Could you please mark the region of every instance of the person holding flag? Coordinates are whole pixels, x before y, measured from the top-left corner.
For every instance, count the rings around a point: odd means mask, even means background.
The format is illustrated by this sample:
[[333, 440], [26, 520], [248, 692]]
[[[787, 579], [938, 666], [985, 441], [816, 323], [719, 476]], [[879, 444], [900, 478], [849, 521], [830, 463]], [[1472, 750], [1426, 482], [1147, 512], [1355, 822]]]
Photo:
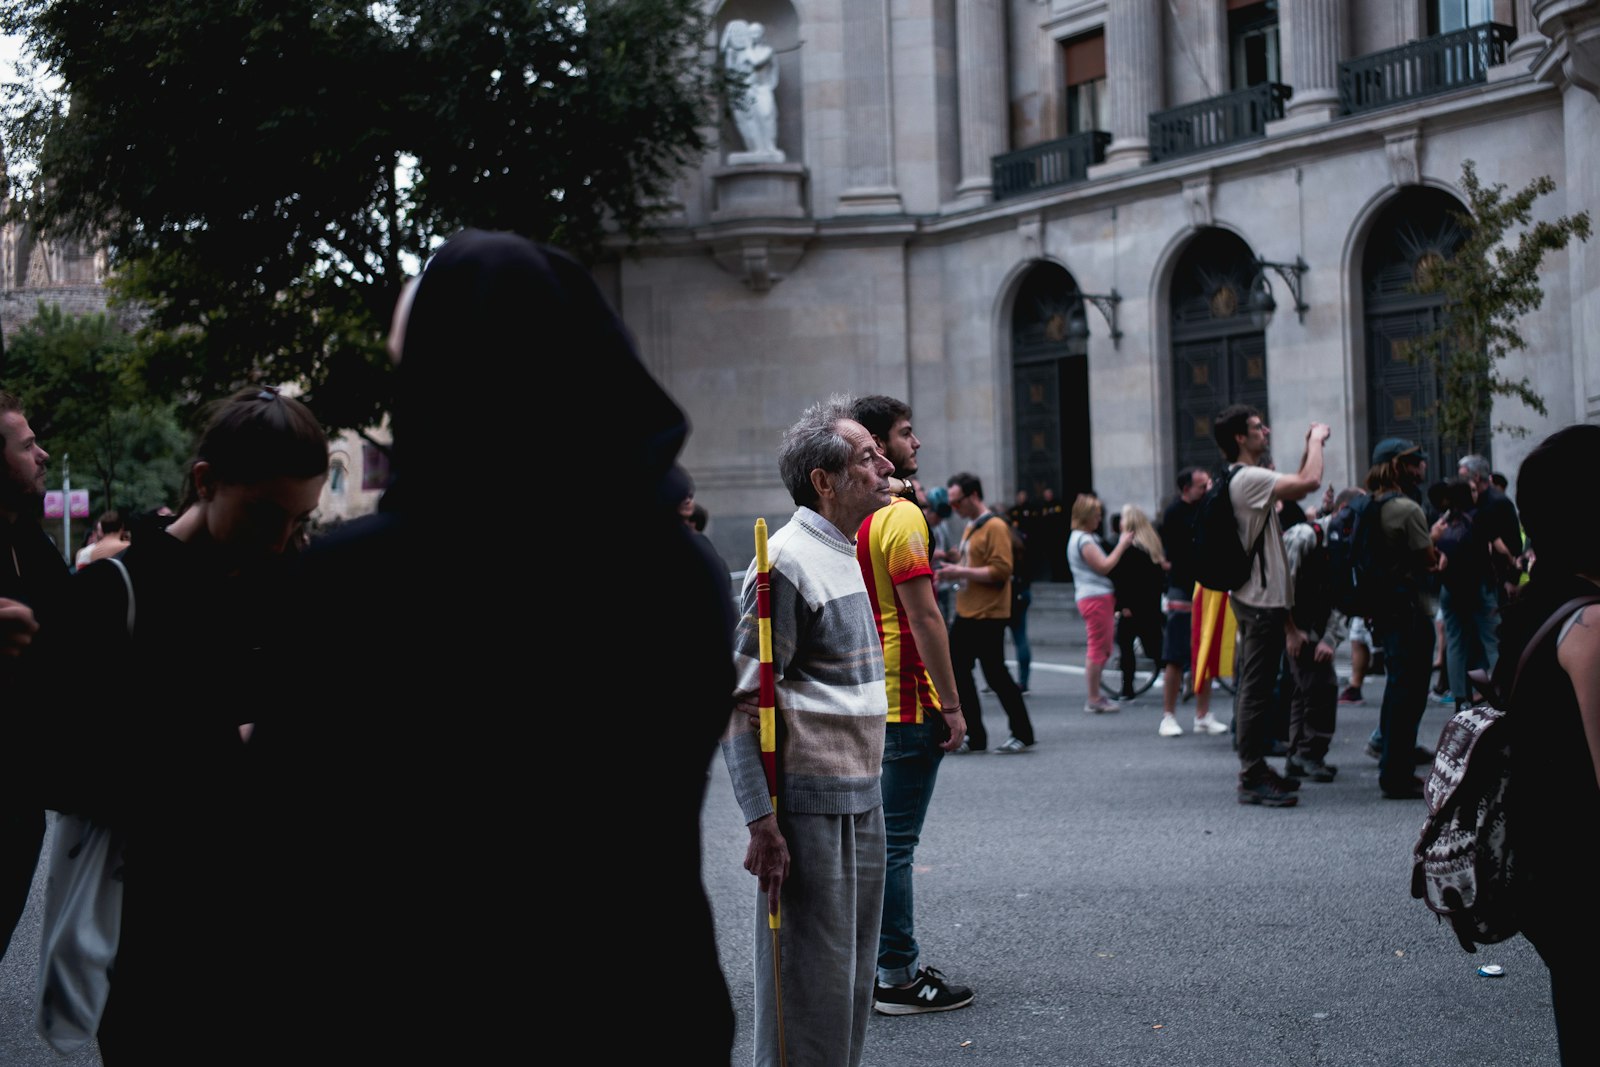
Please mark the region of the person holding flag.
[[[880, 783], [887, 705], [883, 656], [853, 540], [864, 519], [891, 502], [891, 464], [852, 414], [851, 398], [836, 397], [811, 406], [786, 433], [779, 452], [779, 471], [797, 510], [768, 541], [768, 568], [749, 567], [741, 594], [742, 616], [734, 636], [735, 689], [722, 751], [751, 837], [744, 865], [758, 880], [755, 985], [754, 1062], [759, 1067], [860, 1064], [873, 1001], [885, 872], [885, 835]], [[763, 766], [762, 733], [747, 709], [761, 695], [763, 644], [770, 648], [774, 789]], [[758, 609], [758, 593], [764, 584], [768, 611]]]

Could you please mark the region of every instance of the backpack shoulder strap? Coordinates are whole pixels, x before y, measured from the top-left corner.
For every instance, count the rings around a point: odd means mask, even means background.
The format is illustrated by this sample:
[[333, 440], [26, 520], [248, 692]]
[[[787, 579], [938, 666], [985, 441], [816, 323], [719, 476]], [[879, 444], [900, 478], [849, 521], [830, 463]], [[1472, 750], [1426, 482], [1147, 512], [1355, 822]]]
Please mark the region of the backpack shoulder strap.
[[1571, 599], [1557, 608], [1532, 636], [1523, 650], [1509, 688], [1504, 695], [1504, 702], [1508, 707], [1523, 671], [1533, 654], [1551, 632], [1576, 611], [1588, 605], [1600, 603], [1600, 596], [1587, 595]]
[[129, 636], [133, 636], [135, 625], [135, 602], [134, 589], [131, 578], [126, 566], [119, 556], [108, 557], [108, 562], [112, 564], [119, 572], [126, 589], [126, 629]]

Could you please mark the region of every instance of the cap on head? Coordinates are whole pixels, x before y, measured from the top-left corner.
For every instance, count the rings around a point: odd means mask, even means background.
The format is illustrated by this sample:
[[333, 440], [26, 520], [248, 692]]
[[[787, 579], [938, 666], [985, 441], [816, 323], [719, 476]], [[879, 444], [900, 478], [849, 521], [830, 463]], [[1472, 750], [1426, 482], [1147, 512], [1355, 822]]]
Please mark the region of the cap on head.
[[1389, 462], [1399, 457], [1414, 454], [1420, 459], [1424, 458], [1421, 453], [1419, 445], [1409, 440], [1398, 438], [1388, 438], [1380, 442], [1374, 449], [1371, 462], [1375, 466]]

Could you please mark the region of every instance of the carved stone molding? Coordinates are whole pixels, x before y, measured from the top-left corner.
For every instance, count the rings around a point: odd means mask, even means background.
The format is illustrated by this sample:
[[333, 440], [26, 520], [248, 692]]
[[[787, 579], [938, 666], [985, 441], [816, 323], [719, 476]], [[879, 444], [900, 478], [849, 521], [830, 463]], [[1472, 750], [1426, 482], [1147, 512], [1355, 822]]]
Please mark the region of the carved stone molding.
[[1213, 174], [1208, 172], [1201, 177], [1188, 180], [1183, 183], [1182, 194], [1184, 203], [1191, 225], [1198, 229], [1212, 226], [1214, 222], [1213, 208], [1215, 189]]
[[815, 233], [811, 223], [786, 223], [775, 221], [716, 227], [698, 233], [696, 238], [705, 242], [714, 261], [723, 270], [736, 277], [753, 292], [766, 292], [795, 269]]
[[712, 173], [713, 201], [710, 216], [716, 222], [734, 220], [762, 218], [786, 219], [806, 217], [805, 188], [807, 172], [803, 164], [745, 164], [718, 169]]
[[1022, 259], [1029, 261], [1044, 257], [1044, 248], [1042, 216], [1038, 213], [1027, 213], [1017, 219], [1017, 230], [1021, 245]]
[[1551, 46], [1536, 65], [1535, 72], [1540, 79], [1558, 85], [1570, 83], [1600, 98], [1600, 3], [1595, 0], [1533, 0], [1533, 15], [1541, 32], [1550, 40]]
[[1421, 127], [1411, 127], [1385, 137], [1385, 147], [1390, 169], [1391, 182], [1396, 187], [1416, 185], [1421, 183], [1420, 152]]

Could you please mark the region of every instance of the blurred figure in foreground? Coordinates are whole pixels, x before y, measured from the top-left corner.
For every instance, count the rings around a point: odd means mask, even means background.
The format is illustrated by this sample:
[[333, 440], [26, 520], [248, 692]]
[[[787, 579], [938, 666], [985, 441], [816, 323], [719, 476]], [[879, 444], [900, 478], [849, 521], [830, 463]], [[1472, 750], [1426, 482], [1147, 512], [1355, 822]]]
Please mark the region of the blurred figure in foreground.
[[[273, 878], [282, 981], [263, 1028], [291, 1063], [310, 1049], [368, 1060], [450, 1062], [463, 1047], [527, 1053], [529, 992], [556, 973], [559, 989], [540, 1006], [570, 1019], [602, 989], [651, 973], [669, 980], [674, 995], [631, 999], [627, 1024], [608, 1037], [608, 1054], [624, 1061], [659, 1055], [663, 1033], [693, 1033], [703, 1062], [727, 1063], [734, 1022], [700, 875], [700, 807], [733, 684], [728, 575], [715, 573], [675, 509], [684, 489], [672, 469], [689, 431], [685, 416], [640, 363], [628, 334], [585, 270], [565, 255], [512, 234], [467, 230], [442, 245], [397, 308], [390, 349], [399, 353], [393, 481], [377, 515], [346, 524], [303, 554], [300, 658], [339, 656], [318, 698], [260, 725], [260, 755], [270, 774], [266, 877]], [[520, 458], [532, 456], [549, 484], [632, 485], [586, 521], [552, 530], [545, 558], [497, 571], [484, 587], [461, 502], [503, 500]], [[627, 798], [623, 809], [579, 796], [536, 769], [541, 759], [582, 759], [581, 780]], [[580, 435], [529, 426], [559, 395], [584, 405], [595, 421]], [[585, 936], [548, 958], [551, 919]], [[534, 618], [560, 625], [556, 641], [534, 637]], [[558, 1055], [567, 1037], [538, 1036], [546, 1054]], [[549, 913], [529, 903], [552, 892], [559, 904]]]

